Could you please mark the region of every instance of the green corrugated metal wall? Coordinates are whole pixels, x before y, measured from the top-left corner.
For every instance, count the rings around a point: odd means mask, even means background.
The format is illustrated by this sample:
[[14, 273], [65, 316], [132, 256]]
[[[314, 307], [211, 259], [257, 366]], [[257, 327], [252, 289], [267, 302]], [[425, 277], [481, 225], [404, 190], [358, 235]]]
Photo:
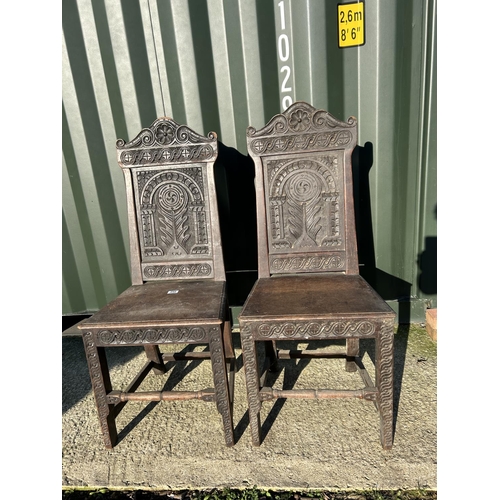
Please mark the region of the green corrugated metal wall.
[[[401, 320], [422, 321], [426, 307], [437, 307], [435, 264], [437, 234], [436, 161], [436, 0], [365, 0], [365, 45], [339, 50], [337, 42], [337, 1], [321, 0], [65, 0], [62, 4], [63, 36], [62, 64], [63, 136], [63, 315], [96, 311], [130, 284], [128, 257], [124, 182], [116, 161], [115, 146], [116, 138], [130, 139], [160, 116], [168, 115], [202, 133], [216, 131], [223, 144], [246, 156], [245, 130], [249, 124], [259, 129], [280, 110], [283, 98], [308, 101], [344, 120], [352, 115], [358, 117], [360, 153], [357, 205], [360, 214], [367, 215], [372, 224], [361, 225], [359, 237], [361, 272], [397, 311]], [[221, 179], [221, 203], [229, 203], [235, 187]], [[230, 272], [253, 270], [237, 261], [226, 268]], [[237, 234], [237, 213], [233, 210], [230, 230]]]

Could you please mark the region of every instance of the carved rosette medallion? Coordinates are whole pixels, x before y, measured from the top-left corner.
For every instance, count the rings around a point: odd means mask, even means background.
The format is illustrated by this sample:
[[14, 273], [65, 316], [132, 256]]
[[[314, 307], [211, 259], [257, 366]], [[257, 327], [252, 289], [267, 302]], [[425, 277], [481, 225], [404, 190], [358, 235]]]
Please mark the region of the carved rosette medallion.
[[100, 330], [97, 334], [97, 343], [102, 346], [111, 345], [145, 344], [185, 342], [190, 342], [207, 341], [207, 336], [206, 327], [195, 326], [197, 327], [174, 327], [168, 328], [146, 329], [106, 330]]
[[254, 329], [254, 335], [256, 340], [274, 339], [301, 338], [338, 338], [361, 337], [373, 337], [375, 334], [376, 326], [373, 322], [364, 320], [341, 320], [337, 321], [294, 322], [288, 322], [275, 324], [263, 323]]

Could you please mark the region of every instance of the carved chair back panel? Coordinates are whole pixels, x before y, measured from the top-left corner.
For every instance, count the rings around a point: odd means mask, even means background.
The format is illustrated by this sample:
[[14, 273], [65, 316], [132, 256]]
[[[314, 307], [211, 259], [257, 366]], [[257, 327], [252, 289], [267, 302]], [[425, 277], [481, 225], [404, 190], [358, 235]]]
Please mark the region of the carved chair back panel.
[[133, 177], [143, 276], [147, 280], [190, 277], [203, 278], [213, 277], [212, 242], [210, 227], [210, 208], [206, 194], [207, 176], [202, 164], [172, 166], [167, 169], [158, 167], [134, 169]]
[[[284, 113], [275, 116], [259, 131], [250, 126], [247, 130], [247, 146], [256, 166], [256, 190], [258, 202], [259, 246], [259, 275], [312, 272], [326, 272], [357, 273], [357, 262], [352, 191], [351, 154], [357, 142], [357, 121], [352, 117], [346, 122], [340, 121], [326, 111], [317, 109], [305, 102], [295, 102]], [[261, 263], [264, 258], [267, 262], [263, 267]]]
[[186, 126], [180, 125], [170, 118], [160, 118], [127, 144], [120, 139], [117, 143], [118, 161], [129, 181], [127, 185], [127, 196], [129, 200], [129, 229], [138, 241], [138, 245], [132, 245], [131, 262], [134, 274], [134, 255], [136, 270], [142, 281], [177, 279], [220, 279], [224, 276], [213, 169], [213, 164], [217, 156], [217, 138], [215, 133], [210, 133], [208, 137], [201, 136]]
[[331, 152], [329, 153], [313, 153], [306, 155], [290, 155], [275, 157], [267, 157], [263, 160], [264, 174], [269, 257], [270, 273], [321, 271], [340, 271], [345, 269], [344, 185], [343, 152]]

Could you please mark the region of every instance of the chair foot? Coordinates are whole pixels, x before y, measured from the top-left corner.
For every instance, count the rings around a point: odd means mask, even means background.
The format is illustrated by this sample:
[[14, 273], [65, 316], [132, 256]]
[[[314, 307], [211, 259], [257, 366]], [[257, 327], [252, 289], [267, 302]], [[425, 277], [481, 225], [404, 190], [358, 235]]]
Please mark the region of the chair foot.
[[260, 412], [259, 414], [251, 416], [250, 417], [250, 423], [252, 438], [252, 446], [257, 447], [261, 445], [262, 438], [261, 440], [261, 429]]
[[223, 326], [221, 327], [214, 327], [210, 329], [210, 334], [209, 345], [211, 357], [212, 368], [217, 408], [222, 417], [223, 428], [224, 432], [226, 446], [232, 446], [235, 444], [231, 397], [230, 396], [228, 374], [224, 350], [223, 337]]
[[352, 373], [357, 371], [357, 366], [355, 360], [355, 358], [353, 357], [348, 356], [346, 359], [345, 370], [347, 372]]
[[392, 449], [393, 445], [393, 438], [392, 419], [390, 419], [390, 422], [385, 422], [381, 413], [380, 439], [383, 450], [388, 450]]

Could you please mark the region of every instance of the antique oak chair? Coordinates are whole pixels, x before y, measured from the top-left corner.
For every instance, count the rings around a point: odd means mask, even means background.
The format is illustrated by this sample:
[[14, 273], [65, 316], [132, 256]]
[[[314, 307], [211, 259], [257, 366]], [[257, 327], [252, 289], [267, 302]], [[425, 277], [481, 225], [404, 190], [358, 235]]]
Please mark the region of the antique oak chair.
[[[217, 135], [212, 132], [205, 137], [163, 116], [129, 142], [119, 139], [116, 144], [118, 161], [125, 178], [128, 212], [132, 285], [103, 308], [80, 325], [101, 428], [106, 448], [112, 448], [117, 442], [116, 416], [127, 401], [161, 401], [199, 399], [215, 403], [221, 415], [226, 445], [234, 445], [232, 410], [234, 379], [234, 356], [225, 287], [225, 276], [214, 177], [214, 163], [218, 155]], [[157, 374], [165, 373], [165, 361], [193, 360], [211, 359], [214, 388], [196, 391], [135, 392], [151, 369]], [[148, 360], [142, 370], [124, 391], [113, 390], [106, 358], [105, 347], [144, 346]], [[200, 352], [161, 353], [158, 345], [171, 344], [208, 344], [210, 349]]]
[[[382, 447], [389, 450], [393, 442], [393, 328], [395, 313], [359, 274], [353, 200], [351, 155], [357, 142], [357, 121], [351, 117], [347, 123], [338, 120], [324, 110], [318, 110], [304, 102], [295, 102], [284, 113], [274, 116], [260, 131], [250, 126], [247, 130], [247, 148], [255, 164], [255, 176], [258, 234], [258, 279], [248, 297], [239, 316], [241, 341], [245, 372], [252, 442], [255, 446], [261, 443], [260, 413], [262, 402], [276, 398], [339, 398], [352, 397], [373, 401], [380, 415]], [[346, 358], [345, 368], [348, 372], [359, 371], [364, 387], [358, 390], [311, 389], [281, 390], [265, 385], [268, 371], [276, 371], [278, 359], [305, 358]], [[329, 341], [345, 339], [345, 350], [336, 353], [322, 350], [278, 350], [276, 341], [288, 340], [313, 341]], [[359, 357], [359, 339], [374, 338], [376, 343], [375, 380], [374, 384]], [[257, 341], [265, 341], [265, 357], [261, 373], [257, 345]]]

